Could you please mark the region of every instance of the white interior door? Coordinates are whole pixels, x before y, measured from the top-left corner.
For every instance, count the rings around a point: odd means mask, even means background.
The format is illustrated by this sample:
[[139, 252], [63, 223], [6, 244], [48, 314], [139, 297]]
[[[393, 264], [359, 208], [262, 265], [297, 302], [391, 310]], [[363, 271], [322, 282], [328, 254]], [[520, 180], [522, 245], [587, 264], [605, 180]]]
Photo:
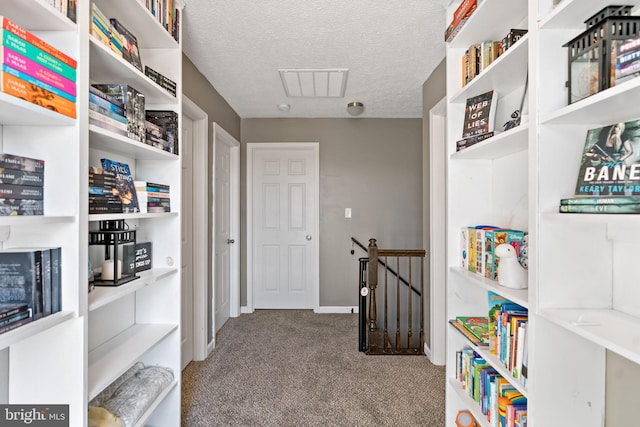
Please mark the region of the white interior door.
[[215, 325], [215, 332], [219, 330], [230, 317], [230, 298], [231, 284], [230, 280], [231, 262], [231, 246], [236, 244], [236, 236], [233, 236], [231, 228], [231, 147], [222, 140], [217, 140], [215, 148], [215, 267], [215, 295], [214, 299]]
[[271, 144], [251, 144], [248, 148], [248, 158], [250, 162], [250, 179], [248, 179], [250, 203], [249, 215], [251, 238], [248, 257], [251, 261], [248, 287], [252, 286], [254, 307], [260, 309], [309, 309], [318, 307], [318, 149], [318, 143], [301, 143]]
[[193, 294], [194, 290], [193, 283], [193, 261], [192, 246], [193, 236], [192, 213], [192, 198], [193, 180], [192, 176], [193, 158], [192, 154], [193, 140], [193, 122], [183, 114], [182, 125], [182, 142], [181, 146], [182, 166], [182, 204], [181, 209], [182, 239], [181, 246], [182, 254], [181, 276], [182, 292], [181, 331], [182, 357], [182, 369], [193, 359]]
[[240, 247], [239, 216], [239, 142], [218, 125], [214, 123], [213, 127], [214, 143], [214, 186], [215, 192], [214, 207], [214, 293], [212, 305], [214, 309], [214, 331], [217, 332], [229, 318], [238, 316], [240, 312], [239, 293], [239, 251]]

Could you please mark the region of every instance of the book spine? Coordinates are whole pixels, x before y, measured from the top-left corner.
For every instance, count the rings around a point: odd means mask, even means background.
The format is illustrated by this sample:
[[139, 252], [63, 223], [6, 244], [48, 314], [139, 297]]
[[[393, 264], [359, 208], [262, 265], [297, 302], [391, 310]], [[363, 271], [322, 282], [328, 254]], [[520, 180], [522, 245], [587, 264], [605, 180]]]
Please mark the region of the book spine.
[[0, 319], [4, 319], [24, 312], [28, 313], [28, 305], [26, 304], [22, 304], [20, 305], [16, 305], [15, 307], [0, 313]]
[[45, 67], [5, 47], [1, 47], [2, 51], [3, 64], [6, 64], [12, 68], [16, 69], [66, 92], [75, 97], [76, 95], [76, 87], [75, 83]]
[[27, 186], [8, 184], [0, 184], [0, 198], [17, 199], [23, 199], [42, 200], [43, 196], [43, 187]]
[[44, 183], [44, 175], [40, 173], [26, 171], [13, 169], [9, 169], [0, 167], [0, 184], [9, 184], [29, 186], [43, 187]]
[[560, 205], [559, 213], [582, 213], [605, 214], [635, 214], [640, 213], [640, 204], [599, 204], [595, 205]]
[[49, 249], [41, 250], [41, 257], [42, 261], [41, 265], [42, 269], [41, 275], [42, 279], [42, 296], [43, 300], [42, 307], [42, 311], [44, 315], [52, 314], [52, 293], [51, 270], [51, 252]]
[[94, 110], [90, 108], [89, 111], [89, 117], [92, 119], [103, 122], [108, 125], [115, 128], [126, 131], [128, 126], [126, 122], [122, 122], [109, 117]]
[[25, 199], [0, 199], [0, 216], [14, 216], [16, 215], [23, 216], [44, 215], [43, 200]]
[[92, 92], [89, 92], [89, 99], [90, 103], [100, 106], [102, 108], [107, 109], [123, 117], [127, 117], [125, 112], [124, 107], [110, 101], [103, 97]]
[[61, 266], [61, 247], [51, 249], [51, 312], [54, 313], [61, 311], [61, 273], [60, 264]]
[[19, 38], [6, 30], [2, 29], [2, 44], [16, 52], [48, 68], [72, 81], [76, 81], [76, 69], [71, 67], [63, 62], [32, 45], [25, 40]]
[[35, 87], [29, 84], [23, 80], [9, 74], [2, 72], [2, 79], [0, 87], [2, 91], [8, 94], [25, 100], [32, 103], [59, 113], [74, 119], [76, 118], [76, 104], [51, 92], [41, 88]]
[[20, 320], [15, 321], [1, 327], [0, 328], [0, 334], [4, 333], [19, 327], [32, 321], [34, 317], [27, 317], [27, 318]]
[[128, 136], [128, 132], [119, 128], [110, 125], [102, 121], [90, 117], [89, 119], [89, 123], [90, 125], [94, 125], [108, 131], [124, 136]]
[[63, 98], [75, 103], [77, 98], [40, 80], [17, 70], [13, 69], [6, 64], [2, 64], [2, 71], [12, 75], [19, 79], [23, 80], [28, 83], [35, 85], [43, 89], [51, 92]]
[[2, 326], [9, 325], [18, 321], [31, 317], [31, 312], [27, 309], [25, 309], [25, 310], [14, 314], [0, 319], [0, 327]]
[[27, 171], [32, 172], [44, 173], [44, 160], [20, 156], [15, 155], [7, 153], [0, 153], [0, 167], [11, 169]]
[[122, 123], [126, 125], [128, 123], [126, 117], [92, 102], [90, 102], [89, 105], [90, 110], [94, 111], [100, 114], [118, 122]]
[[28, 31], [19, 26], [0, 14], [0, 20], [4, 29], [5, 29], [43, 51], [56, 58], [73, 68], [77, 68], [77, 61], [45, 42]]
[[622, 196], [620, 197], [603, 197], [595, 198], [583, 197], [567, 198], [561, 199], [561, 205], [613, 205], [640, 204], [640, 197], [628, 197]]

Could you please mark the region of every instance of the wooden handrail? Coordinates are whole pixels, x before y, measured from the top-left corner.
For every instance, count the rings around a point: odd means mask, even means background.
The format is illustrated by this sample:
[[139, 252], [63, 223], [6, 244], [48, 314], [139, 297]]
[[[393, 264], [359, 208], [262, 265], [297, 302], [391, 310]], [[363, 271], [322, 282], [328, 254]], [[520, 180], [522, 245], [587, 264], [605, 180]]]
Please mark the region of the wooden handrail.
[[[402, 250], [382, 249], [378, 251], [378, 256], [405, 256], [426, 257], [426, 250], [412, 250], [408, 249]], [[389, 267], [383, 260], [379, 258], [377, 262], [386, 268], [390, 273], [399, 278], [399, 279], [405, 286], [411, 287], [412, 291], [418, 295], [421, 295], [421, 292], [417, 289], [410, 285], [410, 283], [396, 272], [393, 268]], [[365, 246], [355, 238], [351, 237], [352, 242], [354, 243], [367, 253], [369, 249]]]

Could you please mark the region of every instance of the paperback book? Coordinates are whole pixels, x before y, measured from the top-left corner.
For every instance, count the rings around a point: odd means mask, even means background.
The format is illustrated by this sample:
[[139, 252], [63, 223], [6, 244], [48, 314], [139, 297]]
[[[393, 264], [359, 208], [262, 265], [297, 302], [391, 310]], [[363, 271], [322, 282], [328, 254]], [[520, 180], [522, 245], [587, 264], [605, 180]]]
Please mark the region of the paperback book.
[[125, 213], [132, 213], [139, 212], [139, 206], [138, 202], [133, 178], [128, 165], [123, 163], [104, 158], [101, 160], [102, 166], [105, 170], [115, 172], [116, 175], [117, 189], [122, 205], [122, 211]]
[[609, 125], [588, 130], [581, 160], [575, 192], [575, 196], [579, 196], [591, 198], [634, 197], [640, 197], [640, 153], [638, 148], [640, 143], [640, 120], [633, 120]]

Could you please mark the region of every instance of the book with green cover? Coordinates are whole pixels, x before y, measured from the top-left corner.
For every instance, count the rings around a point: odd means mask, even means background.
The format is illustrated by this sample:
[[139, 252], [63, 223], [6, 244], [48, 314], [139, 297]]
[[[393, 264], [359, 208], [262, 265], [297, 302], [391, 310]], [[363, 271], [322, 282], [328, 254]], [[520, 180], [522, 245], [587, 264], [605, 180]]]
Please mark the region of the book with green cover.
[[488, 344], [489, 340], [488, 318], [479, 316], [457, 316], [456, 319], [460, 321], [468, 331], [472, 333], [476, 338]]
[[560, 213], [585, 213], [602, 214], [600, 213], [609, 214], [636, 214], [640, 213], [640, 203], [636, 204], [613, 204], [577, 205], [560, 205], [559, 210]]

